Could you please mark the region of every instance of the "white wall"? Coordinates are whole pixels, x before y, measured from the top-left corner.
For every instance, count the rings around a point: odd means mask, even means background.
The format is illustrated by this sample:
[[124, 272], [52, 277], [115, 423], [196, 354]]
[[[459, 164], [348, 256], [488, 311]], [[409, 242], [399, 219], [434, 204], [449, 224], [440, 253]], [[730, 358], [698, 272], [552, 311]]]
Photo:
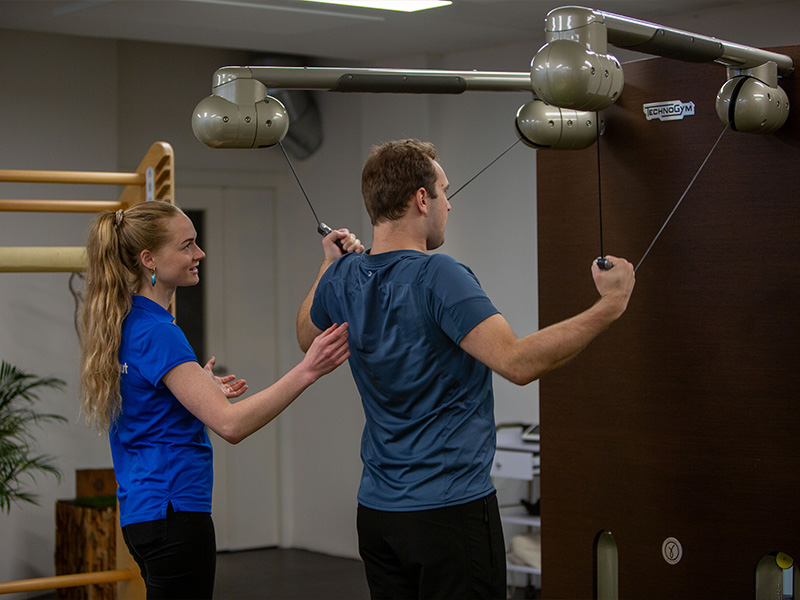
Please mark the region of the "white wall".
[[[190, 129], [191, 108], [210, 91], [211, 74], [220, 66], [245, 63], [248, 55], [233, 51], [0, 31], [4, 52], [0, 53], [2, 134], [0, 167], [14, 169], [133, 170], [152, 141], [171, 142], [176, 153], [177, 201], [181, 202], [181, 184], [203, 185], [215, 182], [248, 181], [277, 188], [278, 308], [279, 371], [285, 372], [301, 358], [294, 336], [295, 310], [315, 276], [321, 254], [313, 218], [278, 150], [210, 150], [195, 140]], [[417, 137], [435, 142], [454, 190], [515, 141], [513, 116], [527, 94], [472, 93], [459, 96], [392, 96], [319, 93], [326, 139], [318, 154], [294, 164], [321, 218], [333, 227], [349, 226], [369, 243], [369, 224], [360, 202], [360, 168], [370, 145], [396, 137]], [[69, 417], [70, 425], [47, 425], [40, 438], [40, 451], [55, 455], [66, 476], [60, 484], [45, 476], [36, 481], [42, 506], [13, 507], [10, 515], [0, 515], [0, 537], [13, 552], [2, 552], [0, 581], [53, 574], [54, 500], [74, 496], [73, 470], [111, 465], [106, 440], [87, 430], [77, 417], [77, 341], [72, 327], [73, 305], [66, 274], [1, 274], [0, 279], [0, 357], [35, 373], [61, 377], [69, 382], [66, 393], [47, 392], [41, 406]], [[346, 366], [314, 386], [278, 419], [282, 544], [356, 557], [355, 497], [360, 471], [359, 442], [364, 415]], [[453, 199], [445, 250], [471, 267], [520, 336], [537, 327], [536, 271], [535, 152], [520, 144]], [[771, 3], [768, 14], [751, 3], [724, 10], [675, 17], [662, 23], [755, 46], [797, 44], [798, 2]], [[77, 215], [52, 217], [3, 213], [0, 219], [0, 245], [83, 244], [88, 218]], [[525, 71], [536, 48], [520, 44], [433, 57], [412, 56], [372, 66]], [[498, 420], [538, 420], [538, 392], [535, 385], [520, 389], [498, 380], [496, 387]], [[2, 197], [49, 197], [47, 190], [0, 183]], [[118, 189], [82, 186], [79, 191], [59, 193], [62, 197], [117, 198]], [[583, 273], [564, 273], [571, 278], [589, 276]]]
[[[78, 344], [73, 325], [74, 302], [69, 290], [69, 274], [1, 274], [0, 279], [0, 358], [39, 376], [56, 376], [69, 383], [66, 392], [48, 391], [42, 394], [42, 408], [68, 417], [69, 425], [49, 424], [42, 427], [38, 451], [56, 456], [56, 462], [66, 475], [60, 484], [48, 475], [35, 480], [41, 506], [13, 506], [9, 515], [0, 514], [0, 536], [4, 546], [0, 568], [0, 580], [6, 580], [53, 574], [55, 499], [74, 497], [74, 469], [95, 468], [111, 464], [106, 441], [77, 421]], [[0, 113], [4, 118], [0, 156], [2, 168], [18, 169], [89, 170], [115, 170], [117, 142], [116, 84], [117, 62], [116, 45], [112, 42], [2, 31], [4, 52], [0, 53], [0, 71], [4, 80], [0, 101]], [[0, 220], [1, 245], [84, 245], [83, 230], [89, 218], [79, 215], [56, 217], [2, 213]], [[3, 198], [48, 197], [46, 187], [0, 184]], [[119, 195], [115, 187], [75, 186], [82, 189], [67, 191], [60, 197], [96, 199]], [[102, 72], [108, 80], [95, 77]]]

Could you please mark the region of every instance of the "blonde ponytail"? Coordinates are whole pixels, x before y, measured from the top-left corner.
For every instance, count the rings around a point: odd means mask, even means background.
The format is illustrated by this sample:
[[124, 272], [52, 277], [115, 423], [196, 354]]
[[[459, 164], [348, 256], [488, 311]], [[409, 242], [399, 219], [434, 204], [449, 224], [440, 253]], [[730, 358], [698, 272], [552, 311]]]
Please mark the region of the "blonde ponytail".
[[167, 242], [167, 220], [182, 213], [174, 204], [155, 201], [135, 205], [124, 211], [100, 213], [91, 224], [87, 244], [88, 263], [85, 294], [81, 317], [81, 403], [88, 425], [105, 432], [121, 413], [119, 349], [121, 341], [121, 326], [131, 307], [132, 297], [138, 289], [144, 272], [139, 259], [142, 249], [156, 251]]

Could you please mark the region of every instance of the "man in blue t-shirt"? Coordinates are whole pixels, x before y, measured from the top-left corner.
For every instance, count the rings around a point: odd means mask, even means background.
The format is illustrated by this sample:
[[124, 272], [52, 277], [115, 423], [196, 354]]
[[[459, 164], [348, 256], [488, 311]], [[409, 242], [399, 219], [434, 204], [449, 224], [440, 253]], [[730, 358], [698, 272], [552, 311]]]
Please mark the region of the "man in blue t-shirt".
[[373, 246], [367, 254], [341, 254], [334, 241], [349, 235], [346, 230], [333, 231], [323, 241], [325, 257], [314, 285], [300, 308], [297, 321], [298, 340], [303, 351], [332, 323], [349, 322], [350, 367], [363, 402], [366, 419], [361, 448], [363, 471], [358, 496], [358, 543], [373, 598], [505, 598], [505, 550], [497, 503], [489, 473], [496, 445], [491, 370], [522, 386], [569, 361], [624, 312], [634, 285], [633, 266], [622, 258], [608, 257], [615, 268], [603, 271], [593, 263], [593, 277], [601, 298], [589, 310], [519, 340], [483, 291], [472, 271], [445, 254], [426, 254], [442, 245], [450, 205], [446, 195], [449, 185], [432, 144], [403, 139], [372, 148], [362, 173], [362, 195], [373, 226]]

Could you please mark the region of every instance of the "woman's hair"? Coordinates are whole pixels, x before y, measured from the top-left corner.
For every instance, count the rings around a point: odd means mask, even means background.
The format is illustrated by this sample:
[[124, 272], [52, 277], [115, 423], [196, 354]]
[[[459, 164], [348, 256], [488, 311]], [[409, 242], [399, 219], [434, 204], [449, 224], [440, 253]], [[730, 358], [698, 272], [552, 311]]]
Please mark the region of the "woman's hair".
[[121, 411], [119, 350], [121, 339], [121, 326], [131, 307], [133, 294], [137, 291], [144, 276], [140, 256], [142, 250], [157, 251], [168, 242], [168, 221], [183, 212], [177, 206], [166, 202], [152, 201], [136, 204], [127, 209], [114, 212], [104, 211], [94, 219], [89, 232], [87, 246], [88, 261], [84, 299], [81, 317], [81, 402], [88, 423], [105, 432]]
[[437, 197], [436, 184], [436, 172], [433, 161], [438, 161], [437, 151], [432, 144], [414, 139], [407, 139], [389, 142], [372, 148], [362, 171], [362, 195], [366, 209], [373, 225], [386, 221], [396, 220], [405, 214], [410, 199], [417, 190], [422, 187], [433, 197]]

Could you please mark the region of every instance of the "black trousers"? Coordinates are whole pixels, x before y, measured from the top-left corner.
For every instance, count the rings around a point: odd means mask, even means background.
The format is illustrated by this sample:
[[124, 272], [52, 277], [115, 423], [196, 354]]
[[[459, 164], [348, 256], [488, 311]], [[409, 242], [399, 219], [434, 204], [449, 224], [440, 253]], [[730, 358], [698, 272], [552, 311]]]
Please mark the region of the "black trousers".
[[216, 563], [216, 550], [214, 524], [209, 513], [174, 512], [170, 504], [166, 519], [128, 525], [122, 529], [123, 537], [128, 548], [139, 566], [146, 585], [148, 600], [198, 600], [211, 599], [213, 595]]
[[506, 578], [505, 547], [496, 494], [492, 493], [486, 497], [466, 504], [438, 509], [408, 512], [385, 512], [358, 506], [357, 521], [360, 554], [364, 562], [372, 600], [456, 600], [497, 600], [506, 598]]

